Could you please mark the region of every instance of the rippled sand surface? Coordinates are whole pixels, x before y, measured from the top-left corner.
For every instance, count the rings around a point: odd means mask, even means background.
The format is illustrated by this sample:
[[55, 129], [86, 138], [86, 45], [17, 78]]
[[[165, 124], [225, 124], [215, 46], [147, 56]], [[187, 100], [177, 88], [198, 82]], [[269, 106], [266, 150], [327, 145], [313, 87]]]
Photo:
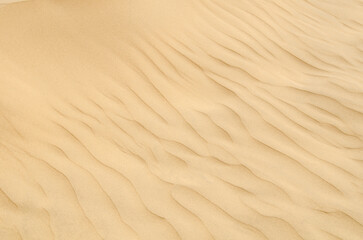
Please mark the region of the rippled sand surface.
[[62, 0], [31, 0], [24, 2], [2, 5], [0, 9], [0, 240], [9, 240], [226, 240], [363, 240], [363, 2], [359, 0]]

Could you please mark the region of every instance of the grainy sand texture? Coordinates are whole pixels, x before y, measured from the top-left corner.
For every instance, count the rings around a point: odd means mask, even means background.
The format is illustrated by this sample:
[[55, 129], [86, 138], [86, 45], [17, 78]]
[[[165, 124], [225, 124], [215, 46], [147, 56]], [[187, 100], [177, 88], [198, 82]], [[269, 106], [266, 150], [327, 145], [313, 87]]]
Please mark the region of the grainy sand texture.
[[0, 240], [295, 240], [363, 240], [363, 0], [30, 0], [25, 2], [1, 1], [0, 14]]

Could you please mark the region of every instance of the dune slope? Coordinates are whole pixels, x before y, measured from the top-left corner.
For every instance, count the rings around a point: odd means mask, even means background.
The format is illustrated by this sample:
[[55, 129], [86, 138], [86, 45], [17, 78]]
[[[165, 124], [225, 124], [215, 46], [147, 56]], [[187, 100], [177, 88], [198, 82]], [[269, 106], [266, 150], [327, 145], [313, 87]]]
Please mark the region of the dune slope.
[[2, 5], [0, 9], [0, 239], [9, 240], [101, 240], [284, 240], [361, 240], [363, 235], [363, 6], [361, 0], [182, 0], [121, 0], [32, 0], [24, 2]]

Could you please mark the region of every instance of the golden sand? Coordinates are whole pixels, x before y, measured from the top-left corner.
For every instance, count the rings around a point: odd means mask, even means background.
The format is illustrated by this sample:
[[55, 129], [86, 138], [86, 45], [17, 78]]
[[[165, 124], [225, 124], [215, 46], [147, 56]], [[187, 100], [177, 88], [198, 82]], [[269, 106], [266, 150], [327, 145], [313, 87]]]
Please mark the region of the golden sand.
[[31, 0], [26, 2], [3, 4], [0, 9], [0, 240], [6, 240], [214, 240], [363, 240], [363, 2], [358, 0]]

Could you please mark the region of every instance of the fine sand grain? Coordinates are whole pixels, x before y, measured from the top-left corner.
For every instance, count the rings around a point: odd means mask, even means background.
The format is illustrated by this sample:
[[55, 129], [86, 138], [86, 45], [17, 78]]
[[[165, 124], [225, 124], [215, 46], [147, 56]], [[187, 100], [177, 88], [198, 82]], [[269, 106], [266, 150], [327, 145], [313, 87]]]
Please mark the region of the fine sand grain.
[[8, 4], [3, 0], [0, 10], [0, 240], [245, 240], [363, 240], [363, 1], [359, 0], [31, 0]]

